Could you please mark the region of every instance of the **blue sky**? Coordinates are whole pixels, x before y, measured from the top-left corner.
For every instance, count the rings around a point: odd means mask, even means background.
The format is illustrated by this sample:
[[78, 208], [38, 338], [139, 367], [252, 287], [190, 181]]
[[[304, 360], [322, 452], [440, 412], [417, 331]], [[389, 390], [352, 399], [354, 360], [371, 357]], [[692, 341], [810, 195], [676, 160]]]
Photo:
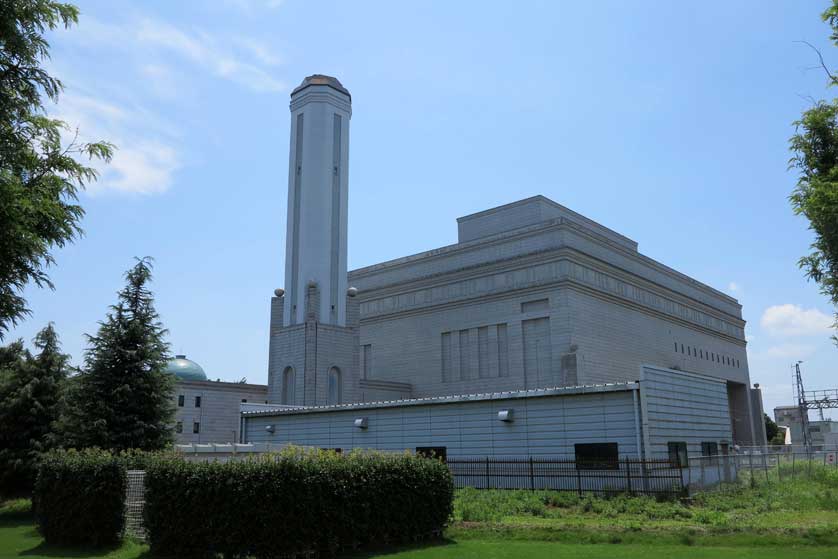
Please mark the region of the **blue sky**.
[[809, 388], [836, 387], [836, 349], [829, 340], [832, 308], [795, 266], [812, 240], [804, 219], [793, 216], [786, 199], [797, 177], [786, 169], [792, 124], [812, 98], [835, 97], [802, 39], [820, 46], [833, 67], [838, 67], [838, 50], [828, 43], [828, 29], [818, 18], [827, 1], [595, 2], [333, 2], [257, 0], [150, 2], [82, 1], [80, 26], [52, 34], [51, 70], [66, 83], [66, 91], [54, 113], [79, 126], [85, 138], [111, 140], [121, 148], [99, 182], [83, 193], [85, 238], [57, 253], [57, 265], [50, 271], [57, 290], [26, 290], [34, 314], [9, 336], [30, 339], [47, 321], [55, 321], [67, 351], [80, 362], [87, 333], [94, 333], [134, 256], [154, 256], [157, 304], [174, 350], [200, 362], [211, 378], [266, 382], [268, 308], [271, 291], [283, 284], [290, 90], [311, 73], [335, 74], [354, 95], [350, 167], [349, 265], [354, 268], [456, 242], [456, 217], [540, 193], [638, 241], [641, 252], [738, 298], [745, 308], [752, 380], [764, 386], [766, 409], [792, 400], [790, 363], [801, 358]]

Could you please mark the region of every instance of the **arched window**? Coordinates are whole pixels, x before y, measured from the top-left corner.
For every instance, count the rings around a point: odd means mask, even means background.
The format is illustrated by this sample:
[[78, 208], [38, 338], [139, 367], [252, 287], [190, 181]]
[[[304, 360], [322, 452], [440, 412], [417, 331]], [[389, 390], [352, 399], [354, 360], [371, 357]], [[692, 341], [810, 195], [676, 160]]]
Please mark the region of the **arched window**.
[[328, 404], [333, 405], [342, 403], [342, 382], [340, 369], [336, 367], [332, 367], [329, 371], [328, 380]]
[[293, 405], [295, 402], [295, 372], [293, 368], [289, 366], [284, 369], [282, 379], [282, 385], [281, 402], [285, 405]]

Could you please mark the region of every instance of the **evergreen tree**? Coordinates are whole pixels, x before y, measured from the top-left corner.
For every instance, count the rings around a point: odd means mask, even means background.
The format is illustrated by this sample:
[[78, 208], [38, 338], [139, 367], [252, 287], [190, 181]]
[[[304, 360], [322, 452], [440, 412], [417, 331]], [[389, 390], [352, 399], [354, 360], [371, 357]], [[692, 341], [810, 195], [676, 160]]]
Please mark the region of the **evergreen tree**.
[[44, 101], [57, 102], [63, 85], [46, 71], [44, 63], [49, 57], [49, 45], [43, 36], [47, 30], [70, 26], [77, 22], [78, 10], [74, 5], [48, 0], [0, 0], [0, 210], [0, 336], [29, 312], [22, 291], [30, 283], [40, 286], [53, 286], [45, 270], [53, 261], [52, 250], [74, 240], [81, 233], [80, 222], [84, 212], [76, 202], [77, 190], [97, 178], [96, 169], [83, 163], [91, 159], [110, 160], [114, 147], [105, 142], [88, 143], [63, 139], [75, 136], [64, 122], [46, 117]]
[[52, 430], [57, 419], [60, 392], [67, 373], [69, 356], [61, 353], [59, 339], [51, 323], [36, 335], [33, 342], [39, 352], [33, 357], [19, 341], [0, 349], [0, 491], [7, 495], [30, 493], [34, 480], [36, 463], [39, 454], [49, 449], [53, 443]]
[[168, 359], [168, 344], [164, 341], [165, 331], [154, 308], [153, 295], [148, 287], [151, 277], [150, 259], [139, 259], [136, 265], [125, 274], [126, 285], [118, 294], [118, 302], [111, 309], [95, 336], [87, 336], [90, 346], [85, 355], [85, 370], [70, 380], [65, 396], [62, 416], [59, 425], [63, 446], [76, 448], [95, 447], [118, 450], [131, 449], [157, 450], [172, 444], [172, 422], [174, 411], [171, 401], [174, 380], [165, 370]]

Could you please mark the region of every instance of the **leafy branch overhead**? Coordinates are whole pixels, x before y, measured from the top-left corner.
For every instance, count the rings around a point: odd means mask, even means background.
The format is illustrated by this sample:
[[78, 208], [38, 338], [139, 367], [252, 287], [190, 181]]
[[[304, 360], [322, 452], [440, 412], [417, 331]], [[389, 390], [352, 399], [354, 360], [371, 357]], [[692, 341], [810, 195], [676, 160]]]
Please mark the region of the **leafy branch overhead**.
[[[795, 133], [790, 140], [790, 148], [793, 154], [788, 167], [799, 172], [798, 183], [789, 198], [795, 213], [806, 217], [815, 236], [810, 253], [799, 260], [799, 264], [808, 278], [816, 282], [824, 295], [828, 296], [833, 304], [838, 306], [838, 100], [820, 101], [803, 113], [800, 119], [794, 123]], [[838, 0], [833, 0], [833, 4], [821, 16], [832, 28], [830, 39], [838, 47]], [[838, 78], [828, 68], [820, 51], [812, 47], [816, 52], [831, 85], [838, 84]], [[838, 338], [832, 337], [838, 343]]]
[[63, 87], [61, 81], [49, 74], [42, 65], [49, 57], [49, 44], [44, 37], [45, 31], [77, 24], [78, 10], [74, 5], [45, 0], [3, 0], [0, 12], [0, 337], [30, 312], [21, 291], [30, 283], [43, 287], [53, 287], [46, 270], [54, 261], [53, 250], [75, 240], [83, 232], [79, 224], [85, 212], [77, 203], [78, 191], [99, 177], [96, 169], [89, 164], [93, 160], [110, 161], [115, 147], [107, 142], [81, 142], [77, 132], [61, 121], [47, 116], [45, 102], [57, 103]]

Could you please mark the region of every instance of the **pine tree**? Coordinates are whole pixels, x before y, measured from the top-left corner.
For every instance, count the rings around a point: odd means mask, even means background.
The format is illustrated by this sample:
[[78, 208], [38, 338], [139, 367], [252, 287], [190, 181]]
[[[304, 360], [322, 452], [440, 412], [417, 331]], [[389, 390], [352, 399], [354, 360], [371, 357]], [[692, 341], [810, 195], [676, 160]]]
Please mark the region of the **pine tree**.
[[87, 336], [90, 346], [86, 352], [84, 372], [70, 379], [65, 396], [62, 417], [59, 425], [63, 446], [76, 448], [97, 447], [116, 450], [133, 449], [155, 450], [164, 448], [172, 443], [172, 422], [174, 411], [171, 401], [174, 380], [165, 370], [168, 359], [168, 345], [163, 338], [167, 332], [161, 325], [148, 284], [151, 280], [151, 262], [146, 258], [139, 259], [136, 265], [125, 274], [126, 285], [118, 294], [118, 302], [111, 309], [95, 336]]
[[33, 357], [20, 340], [0, 350], [0, 490], [6, 495], [30, 493], [34, 480], [36, 464], [39, 454], [49, 449], [54, 443], [52, 432], [58, 416], [58, 406], [62, 385], [67, 375], [69, 356], [61, 353], [59, 340], [53, 325], [49, 325], [37, 334], [32, 342], [39, 352]]

